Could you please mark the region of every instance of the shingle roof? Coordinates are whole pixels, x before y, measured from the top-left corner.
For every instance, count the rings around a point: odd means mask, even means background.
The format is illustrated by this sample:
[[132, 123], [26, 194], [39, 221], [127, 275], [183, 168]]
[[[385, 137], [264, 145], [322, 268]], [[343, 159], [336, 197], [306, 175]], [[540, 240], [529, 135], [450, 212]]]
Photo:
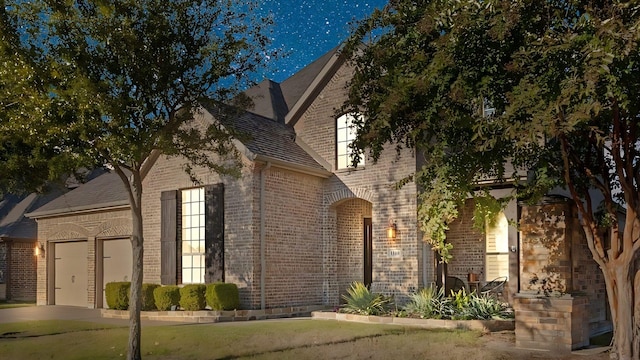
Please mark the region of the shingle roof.
[[339, 47], [335, 47], [324, 55], [313, 62], [279, 84], [270, 80], [265, 80], [244, 92], [253, 99], [254, 107], [250, 111], [258, 115], [284, 123], [284, 118], [314, 81], [333, 56], [338, 51]]
[[234, 129], [242, 134], [248, 137], [242, 142], [245, 147], [255, 155], [264, 157], [270, 159], [304, 167], [321, 172], [326, 171], [313, 157], [301, 148], [295, 141], [296, 136], [292, 127], [253, 113], [248, 112], [224, 125]]
[[[329, 173], [326, 169], [320, 164], [296, 142], [296, 136], [292, 127], [283, 123], [288, 112], [300, 99], [337, 51], [336, 47], [280, 84], [267, 79], [245, 92], [254, 100], [254, 109], [226, 124], [247, 135], [249, 139], [243, 141], [243, 145], [252, 153], [266, 161], [274, 161], [311, 171], [317, 174]], [[34, 218], [70, 212], [128, 205], [127, 193], [121, 181], [115, 173], [106, 173], [67, 193], [26, 215]]]
[[31, 213], [26, 215], [35, 218], [54, 214], [116, 206], [128, 205], [128, 197], [124, 186], [121, 180], [115, 172], [108, 172], [103, 174], [67, 193], [62, 195]]
[[4, 197], [0, 202], [0, 239], [4, 238], [17, 239], [37, 239], [37, 225], [35, 220], [25, 217], [25, 213], [36, 209], [51, 201], [62, 194], [63, 190], [55, 188], [44, 194], [40, 194], [32, 193], [27, 195], [21, 196], [10, 194]]
[[284, 123], [284, 119], [288, 111], [288, 108], [283, 96], [281, 89], [280, 84], [270, 80], [264, 80], [263, 82], [245, 91], [245, 94], [252, 98], [254, 106], [250, 111], [256, 114], [279, 122]]
[[305, 91], [312, 83], [339, 49], [339, 46], [332, 49], [321, 57], [316, 60], [290, 77], [283, 81], [280, 85], [284, 99], [289, 109], [293, 108]]

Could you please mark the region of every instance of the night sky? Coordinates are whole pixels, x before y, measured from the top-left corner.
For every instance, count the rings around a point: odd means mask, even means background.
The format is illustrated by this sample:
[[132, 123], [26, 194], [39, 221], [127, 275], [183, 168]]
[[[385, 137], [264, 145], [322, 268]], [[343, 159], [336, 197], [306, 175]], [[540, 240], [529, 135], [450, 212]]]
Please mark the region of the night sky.
[[282, 81], [344, 41], [349, 36], [350, 30], [349, 24], [354, 20], [359, 20], [368, 16], [377, 8], [381, 8], [388, 2], [384, 0], [262, 0], [262, 11], [272, 13], [275, 21], [272, 46], [284, 50], [287, 56], [273, 61], [269, 65], [270, 71], [263, 76], [278, 82]]

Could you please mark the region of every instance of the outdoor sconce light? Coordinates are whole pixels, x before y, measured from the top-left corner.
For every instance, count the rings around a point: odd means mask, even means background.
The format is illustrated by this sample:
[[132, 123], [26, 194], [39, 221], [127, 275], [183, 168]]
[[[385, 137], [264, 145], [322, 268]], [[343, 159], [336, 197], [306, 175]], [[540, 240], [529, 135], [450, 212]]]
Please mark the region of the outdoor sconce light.
[[395, 240], [396, 238], [397, 230], [397, 226], [395, 222], [391, 221], [390, 220], [389, 226], [387, 229], [387, 236], [389, 240]]
[[44, 257], [44, 244], [38, 242], [34, 250], [34, 256], [39, 256]]

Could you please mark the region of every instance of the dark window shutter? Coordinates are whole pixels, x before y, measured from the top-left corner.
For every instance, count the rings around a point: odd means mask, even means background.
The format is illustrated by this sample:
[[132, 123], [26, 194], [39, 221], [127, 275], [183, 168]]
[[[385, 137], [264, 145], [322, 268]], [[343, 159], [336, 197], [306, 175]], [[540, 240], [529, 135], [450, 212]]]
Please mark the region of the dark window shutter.
[[166, 285], [175, 285], [177, 276], [176, 264], [177, 264], [176, 254], [177, 244], [177, 197], [178, 191], [173, 190], [171, 191], [165, 191], [161, 193], [161, 284]]
[[217, 184], [205, 186], [205, 246], [206, 250], [205, 257], [205, 283], [224, 282], [224, 184]]

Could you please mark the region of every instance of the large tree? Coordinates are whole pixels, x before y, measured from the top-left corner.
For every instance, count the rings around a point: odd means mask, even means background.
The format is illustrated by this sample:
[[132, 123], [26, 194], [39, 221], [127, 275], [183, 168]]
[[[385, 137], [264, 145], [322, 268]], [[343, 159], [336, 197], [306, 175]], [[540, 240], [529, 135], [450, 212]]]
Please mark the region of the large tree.
[[[221, 174], [239, 174], [239, 161], [232, 140], [237, 135], [221, 124], [248, 105], [248, 100], [238, 94], [265, 63], [269, 42], [270, 19], [257, 17], [252, 1], [176, 0], [60, 1], [39, 0], [35, 1], [2, 1], [0, 50], [3, 54], [0, 81], [3, 91], [0, 95], [0, 167], [11, 171], [14, 179], [19, 176], [22, 168], [33, 174], [55, 177], [59, 171], [81, 166], [110, 165], [122, 180], [128, 194], [133, 223], [131, 240], [133, 257], [128, 358], [140, 359], [140, 318], [143, 271], [143, 230], [142, 203], [144, 164], [160, 153], [187, 158], [189, 166], [204, 166]], [[194, 114], [204, 100], [215, 113], [216, 121], [205, 125], [193, 123]]]
[[426, 157], [426, 165], [414, 174], [408, 174], [407, 181], [414, 180], [422, 187], [419, 215], [427, 240], [445, 255], [448, 248], [444, 240], [446, 225], [457, 215], [455, 205], [467, 197], [479, 197], [487, 204], [487, 192], [477, 192], [478, 184], [527, 179], [518, 183], [517, 197], [532, 199], [563, 186], [575, 202], [591, 253], [604, 274], [614, 328], [613, 352], [621, 359], [638, 359], [640, 355], [640, 157], [640, 6], [635, 1], [531, 0], [392, 0], [388, 6], [360, 24], [346, 48], [356, 73], [350, 85], [349, 99], [342, 110], [361, 113], [355, 147], [368, 150], [376, 158], [384, 148], [402, 145], [418, 149]]

